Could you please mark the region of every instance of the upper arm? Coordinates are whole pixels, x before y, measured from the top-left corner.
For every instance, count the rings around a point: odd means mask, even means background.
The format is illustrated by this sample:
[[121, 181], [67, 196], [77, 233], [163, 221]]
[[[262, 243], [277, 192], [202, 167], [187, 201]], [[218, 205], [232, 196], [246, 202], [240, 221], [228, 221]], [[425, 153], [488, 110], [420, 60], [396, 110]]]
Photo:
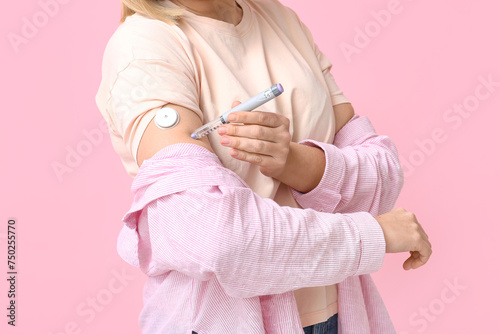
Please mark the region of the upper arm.
[[335, 131], [335, 135], [354, 115], [354, 110], [351, 103], [342, 103], [333, 106], [335, 117], [335, 124], [336, 128]]
[[201, 118], [193, 111], [187, 108], [173, 104], [168, 104], [165, 106], [175, 109], [179, 115], [179, 121], [175, 127], [163, 129], [156, 126], [153, 118], [147, 126], [141, 138], [137, 152], [137, 162], [140, 167], [143, 161], [150, 158], [162, 149], [172, 144], [179, 143], [190, 143], [202, 146], [214, 153], [207, 136], [197, 140], [191, 138], [190, 136], [193, 131], [202, 126]]
[[[202, 125], [203, 114], [199, 104], [199, 80], [189, 41], [180, 29], [155, 20], [137, 19], [124, 24], [108, 44], [103, 62], [103, 78], [102, 89], [107, 93], [106, 112], [120, 145], [116, 147], [119, 154], [128, 161], [135, 161], [139, 167], [144, 160], [150, 158], [161, 149], [173, 143], [190, 142], [210, 148], [208, 139], [192, 140], [189, 136], [189, 132]], [[181, 117], [179, 123], [174, 128], [164, 129], [157, 128], [153, 119], [157, 111], [165, 105], [175, 108]]]

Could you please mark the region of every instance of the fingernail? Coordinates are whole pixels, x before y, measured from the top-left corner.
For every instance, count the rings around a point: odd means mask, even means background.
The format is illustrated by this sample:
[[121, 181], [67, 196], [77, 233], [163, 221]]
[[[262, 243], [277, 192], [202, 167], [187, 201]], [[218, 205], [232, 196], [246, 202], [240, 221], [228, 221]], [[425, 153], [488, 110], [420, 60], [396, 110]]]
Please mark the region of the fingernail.
[[226, 137], [223, 137], [221, 141], [222, 144], [226, 145], [230, 143], [230, 139]]
[[226, 134], [227, 132], [227, 128], [223, 126], [221, 127], [219, 127], [219, 134], [222, 135]]

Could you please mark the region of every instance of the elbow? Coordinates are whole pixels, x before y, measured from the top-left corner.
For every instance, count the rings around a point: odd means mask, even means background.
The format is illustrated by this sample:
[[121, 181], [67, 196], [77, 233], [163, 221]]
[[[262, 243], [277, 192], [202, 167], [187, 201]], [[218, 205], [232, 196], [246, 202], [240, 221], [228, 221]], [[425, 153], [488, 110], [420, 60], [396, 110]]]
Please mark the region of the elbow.
[[381, 177], [382, 198], [380, 200], [381, 205], [379, 209], [379, 215], [390, 211], [394, 206], [401, 192], [402, 188], [404, 184], [404, 171], [402, 166], [399, 161], [397, 154], [392, 152], [387, 154], [386, 159], [386, 167], [384, 170], [385, 175]]
[[394, 200], [395, 202], [400, 193], [404, 184], [404, 170], [399, 160], [399, 157], [397, 149], [393, 143], [391, 141], [393, 149], [391, 151], [391, 159], [389, 159], [389, 164], [390, 162], [393, 172], [393, 180], [394, 178], [393, 185], [395, 194], [395, 198]]
[[245, 268], [241, 268], [236, 261], [238, 261], [234, 254], [230, 254], [226, 253], [223, 255], [220, 253], [212, 257], [212, 263], [214, 264], [213, 273], [218, 283], [225, 293], [232, 298], [250, 298], [262, 295], [267, 295], [269, 291], [258, 291], [261, 286], [258, 281], [250, 279], [251, 275], [246, 276], [242, 274], [245, 270]]
[[392, 191], [394, 197], [394, 201], [396, 200], [400, 193], [404, 184], [404, 170], [399, 160], [397, 153], [395, 154], [391, 154], [388, 159], [389, 173], [389, 178]]
[[404, 170], [400, 163], [399, 164], [399, 160], [397, 165], [398, 167], [398, 180], [396, 185], [397, 189], [397, 195], [398, 197], [400, 193], [404, 184]]
[[392, 140], [387, 136], [382, 136], [383, 138], [381, 146], [385, 152], [386, 161], [387, 169], [387, 184], [392, 190], [391, 192], [395, 198], [394, 197], [394, 201], [396, 200], [400, 193], [404, 183], [404, 171], [402, 166], [399, 160], [399, 156], [397, 148]]

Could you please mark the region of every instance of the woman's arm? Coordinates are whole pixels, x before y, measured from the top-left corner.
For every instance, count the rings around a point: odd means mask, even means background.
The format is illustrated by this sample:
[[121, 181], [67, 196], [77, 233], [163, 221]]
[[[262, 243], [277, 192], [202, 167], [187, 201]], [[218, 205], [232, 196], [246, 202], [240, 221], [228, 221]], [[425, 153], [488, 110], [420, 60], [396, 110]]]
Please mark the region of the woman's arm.
[[[291, 141], [290, 146], [289, 154], [284, 172], [280, 175], [276, 176], [275, 178], [302, 193], [306, 193], [317, 187], [323, 177], [325, 170], [326, 160], [324, 151], [318, 148], [312, 146], [302, 145]], [[333, 106], [336, 126], [335, 135], [354, 115], [354, 109], [350, 103], [344, 103]]]
[[175, 109], [179, 115], [179, 121], [177, 125], [171, 128], [164, 129], [158, 128], [153, 120], [149, 123], [144, 132], [139, 143], [137, 154], [137, 161], [139, 166], [141, 166], [144, 160], [151, 158], [159, 151], [167, 146], [178, 143], [189, 143], [199, 145], [214, 153], [207, 136], [201, 138], [196, 140], [191, 138], [190, 134], [202, 124], [200, 117], [193, 111], [179, 105], [173, 104], [168, 104], [164, 106]]
[[[344, 212], [367, 211], [375, 215], [389, 211], [393, 207], [403, 185], [403, 172], [398, 160], [397, 149], [388, 136], [378, 136], [367, 118], [354, 115], [351, 103], [345, 103], [346, 99], [337, 84], [331, 73], [332, 63], [316, 44], [310, 30], [304, 24], [296, 14], [292, 11], [300, 25], [316, 55], [332, 98], [337, 125], [335, 138], [333, 144], [315, 143], [311, 141], [304, 141], [300, 143], [316, 149], [307, 151], [302, 147], [293, 143], [290, 149], [294, 161], [291, 166], [302, 163], [307, 165], [309, 158], [313, 166], [301, 168], [302, 172], [296, 171], [283, 178], [283, 182], [291, 186], [294, 196], [301, 206], [324, 210], [328, 212]], [[307, 174], [310, 169], [312, 176], [308, 179]], [[301, 176], [294, 179], [293, 174]], [[324, 157], [317, 151], [322, 151]]]
[[326, 160], [324, 174], [317, 187], [307, 193], [303, 193], [292, 187], [292, 193], [299, 204], [303, 207], [307, 207], [328, 212], [349, 212], [366, 211], [375, 216], [387, 212], [392, 209], [398, 197], [404, 182], [403, 170], [399, 162], [397, 148], [389, 137], [377, 134], [368, 118], [354, 115], [336, 135], [333, 144], [322, 143], [314, 140], [304, 140], [299, 143], [320, 149], [324, 152]]
[[[132, 186], [136, 191], [133, 207], [123, 219], [129, 227], [141, 223], [149, 225], [152, 254], [149, 261], [166, 270], [175, 270], [204, 281], [215, 275], [228, 294], [235, 297], [247, 297], [280, 293], [304, 287], [326, 285], [340, 282], [349, 276], [375, 272], [381, 268], [386, 248], [383, 230], [374, 217], [364, 212], [345, 215], [324, 213], [308, 209], [281, 207], [271, 199], [258, 197], [232, 170], [224, 168], [211, 149], [198, 141], [190, 142], [189, 134], [202, 124], [194, 112], [178, 106], [174, 106], [182, 119], [175, 128], [163, 130], [157, 129], [153, 121], [146, 129], [139, 146], [138, 156], [145, 160]], [[165, 152], [178, 152], [166, 157], [160, 156]]]
[[[348, 212], [367, 211], [375, 215], [387, 212], [393, 207], [403, 184], [403, 172], [399, 162], [397, 149], [389, 137], [377, 134], [367, 117], [355, 115], [351, 103], [343, 103], [334, 107], [339, 123], [333, 144], [323, 143], [312, 140], [305, 140], [298, 143], [291, 142], [281, 133], [288, 132], [288, 127], [279, 125], [286, 123], [281, 114], [268, 113], [267, 119], [260, 116], [261, 112], [243, 112], [233, 113], [238, 117], [237, 122], [253, 124], [251, 126], [225, 125], [227, 132], [221, 139], [228, 137], [231, 142], [225, 146], [237, 148], [239, 155], [233, 157], [258, 165], [263, 169], [276, 172], [266, 174], [290, 186], [295, 199], [302, 207], [331, 212]], [[260, 126], [262, 131], [254, 131], [256, 126]]]
[[[289, 129], [289, 120], [284, 116], [277, 113], [255, 111], [253, 112], [234, 112], [229, 116], [231, 122], [245, 124], [241, 125], [227, 124], [219, 128], [218, 132], [221, 136], [220, 140], [222, 145], [233, 148], [230, 152], [231, 156], [239, 160], [248, 162], [258, 165], [262, 173], [267, 176], [272, 177], [302, 192], [308, 192], [318, 185], [323, 175], [325, 168], [325, 156], [322, 150], [312, 147], [292, 142]], [[336, 128], [336, 132], [353, 117], [354, 111], [350, 103], [343, 103], [334, 106]], [[239, 103], [235, 102], [233, 107]]]

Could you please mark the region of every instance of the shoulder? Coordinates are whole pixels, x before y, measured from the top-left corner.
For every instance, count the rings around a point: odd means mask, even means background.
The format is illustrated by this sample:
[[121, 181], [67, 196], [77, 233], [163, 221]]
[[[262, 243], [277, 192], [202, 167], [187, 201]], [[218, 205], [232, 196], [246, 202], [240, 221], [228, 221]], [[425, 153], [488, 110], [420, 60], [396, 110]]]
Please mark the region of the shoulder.
[[155, 59], [173, 62], [188, 59], [191, 50], [189, 41], [181, 29], [174, 25], [170, 25], [164, 22], [146, 17], [136, 13], [126, 18], [125, 22], [119, 25], [108, 41], [104, 52], [103, 61], [103, 66], [114, 67], [116, 73], [135, 60], [140, 59], [156, 60]]
[[307, 32], [307, 30], [297, 14], [294, 10], [284, 5], [279, 0], [242, 0], [247, 2], [258, 14], [262, 18], [272, 26], [277, 27], [292, 40], [301, 40]]
[[113, 89], [117, 84], [117, 79], [126, 72], [130, 72], [129, 76], [135, 75], [137, 71], [157, 76], [159, 69], [174, 68], [194, 77], [193, 58], [189, 41], [181, 29], [174, 25], [170, 25], [162, 21], [148, 18], [136, 13], [126, 18], [125, 22], [121, 23], [112, 34], [107, 43], [102, 58], [102, 79], [96, 97], [96, 101], [101, 111], [106, 109]]
[[251, 6], [270, 16], [274, 18], [278, 21], [288, 21], [296, 24], [300, 22], [297, 15], [294, 10], [284, 5], [278, 0], [244, 0]]
[[258, 12], [258, 16], [265, 22], [261, 22], [273, 29], [275, 33], [284, 36], [299, 49], [303, 52], [308, 52], [315, 49], [314, 39], [309, 29], [301, 20], [296, 12], [292, 9], [284, 5], [279, 0], [241, 0], [245, 1]]
[[272, 11], [282, 11], [286, 12], [290, 10], [290, 8], [282, 4], [280, 1], [276, 0], [243, 0], [248, 2], [246, 3], [253, 4], [261, 8], [265, 8]]

